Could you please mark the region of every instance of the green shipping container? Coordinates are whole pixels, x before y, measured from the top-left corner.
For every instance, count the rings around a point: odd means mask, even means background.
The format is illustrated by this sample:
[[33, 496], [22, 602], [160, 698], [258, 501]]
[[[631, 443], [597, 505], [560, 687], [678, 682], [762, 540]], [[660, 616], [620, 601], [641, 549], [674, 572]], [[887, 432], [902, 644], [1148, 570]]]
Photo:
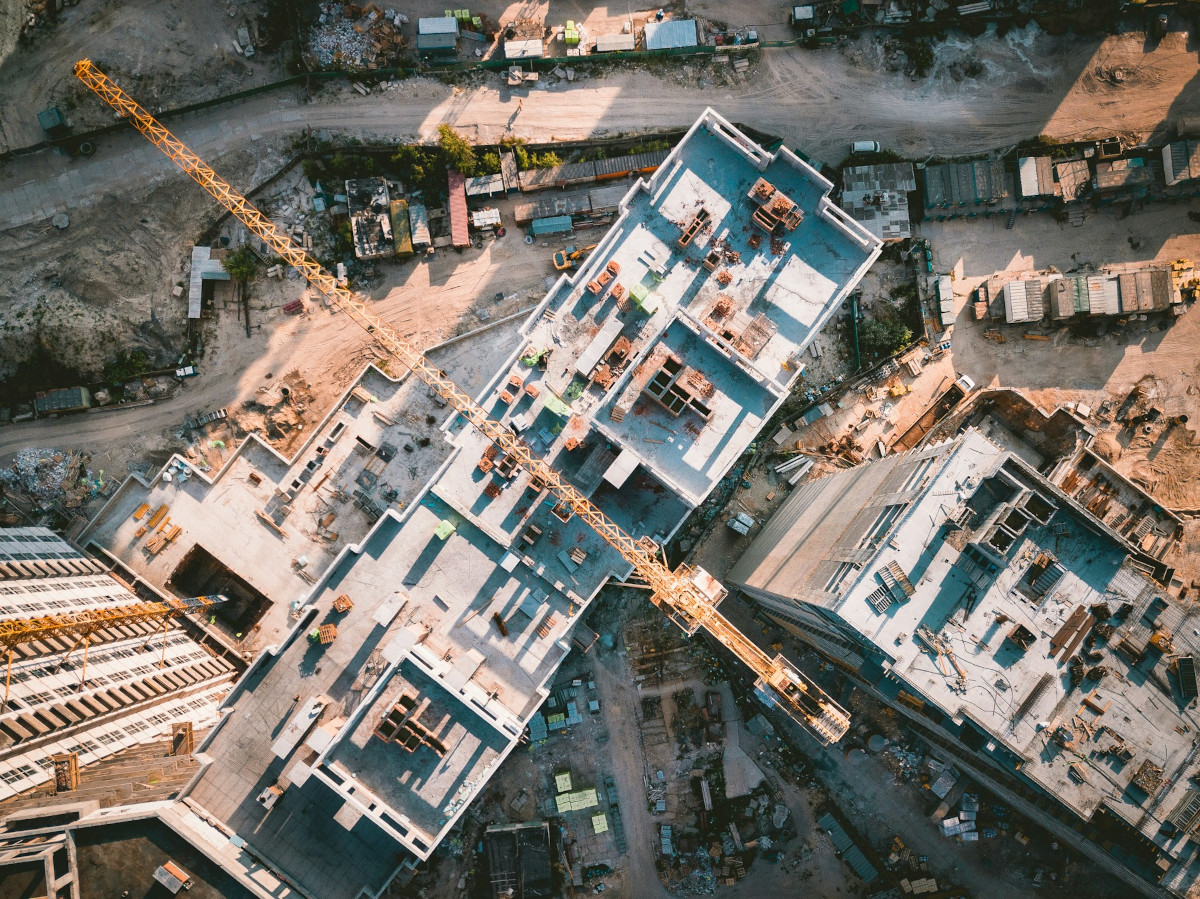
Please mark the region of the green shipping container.
[[390, 212], [396, 257], [406, 257], [414, 254], [408, 210], [408, 206], [405, 200], [400, 199], [390, 201]]

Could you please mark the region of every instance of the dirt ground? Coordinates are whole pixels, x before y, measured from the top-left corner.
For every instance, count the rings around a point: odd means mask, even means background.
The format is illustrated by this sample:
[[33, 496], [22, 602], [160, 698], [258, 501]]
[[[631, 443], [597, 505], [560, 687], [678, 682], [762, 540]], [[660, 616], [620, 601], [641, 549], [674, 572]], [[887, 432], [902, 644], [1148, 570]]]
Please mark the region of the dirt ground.
[[260, 47], [251, 59], [240, 55], [232, 47], [239, 26], [247, 26], [255, 36], [257, 18], [267, 6], [258, 0], [227, 0], [221, 3], [195, 3], [184, 0], [79, 0], [65, 7], [54, 30], [36, 29], [25, 43], [9, 47], [24, 0], [0, 0], [0, 81], [6, 88], [0, 95], [0, 149], [27, 147], [44, 139], [35, 115], [49, 106], [59, 106], [74, 131], [108, 124], [112, 117], [90, 103], [79, 102], [90, 92], [73, 77], [72, 67], [79, 58], [92, 58], [148, 108], [182, 106], [281, 78], [281, 54]]
[[[1092, 419], [1110, 463], [1149, 492], [1163, 505], [1186, 517], [1183, 539], [1167, 558], [1185, 584], [1200, 578], [1200, 456], [1196, 429], [1200, 414], [1200, 363], [1195, 348], [1200, 342], [1200, 312], [1193, 308], [1174, 321], [1154, 320], [1110, 328], [1101, 336], [1076, 337], [1065, 329], [1053, 331], [1051, 341], [1026, 340], [1023, 326], [1001, 326], [1004, 344], [984, 338], [985, 325], [963, 309], [952, 332], [953, 367], [983, 386], [1020, 387], [1047, 412], [1068, 402], [1082, 403], [1097, 411], [1107, 403], [1117, 410], [1136, 387], [1141, 395], [1134, 415], [1156, 407], [1164, 418], [1146, 434], [1129, 434], [1114, 423]], [[1045, 214], [1022, 217], [1010, 233], [990, 220], [924, 224], [921, 232], [932, 241], [936, 269], [955, 271], [955, 296], [964, 306], [970, 291], [993, 271], [1056, 268], [1064, 272], [1124, 261], [1200, 259], [1200, 238], [1186, 214], [1198, 204], [1155, 205], [1129, 216], [1111, 210], [1093, 214], [1080, 226], [1061, 225]], [[1166, 428], [1170, 417], [1188, 415], [1186, 426]]]
[[[47, 445], [83, 448], [110, 479], [160, 462], [183, 446], [180, 429], [184, 419], [225, 407], [235, 419], [243, 405], [284, 380], [303, 391], [304, 413], [284, 425], [274, 444], [287, 455], [305, 433], [295, 425], [319, 420], [365, 365], [383, 357], [364, 331], [341, 314], [331, 312], [315, 292], [303, 288], [299, 280], [259, 278], [250, 283], [251, 336], [229, 291], [224, 293], [214, 316], [202, 321], [203, 356], [197, 377], [189, 379], [168, 403], [18, 424], [0, 431], [0, 460], [26, 445]], [[461, 334], [490, 325], [536, 305], [553, 275], [552, 253], [559, 245], [543, 241], [529, 245], [511, 227], [505, 237], [484, 242], [482, 249], [446, 250], [420, 260], [378, 262], [368, 291], [374, 310], [420, 347], [432, 347]], [[263, 205], [274, 209], [303, 189], [298, 176], [273, 186]], [[159, 300], [158, 318], [181, 317], [187, 301], [166, 296]], [[214, 435], [225, 440], [227, 447], [208, 450], [212, 466], [236, 446], [233, 432]], [[512, 347], [498, 341], [495, 358], [481, 357], [480, 362], [489, 372]], [[283, 314], [282, 305], [303, 297], [306, 313], [295, 316]], [[265, 424], [249, 413], [238, 419], [242, 432]], [[510, 217], [512, 201], [500, 200], [495, 204]]]
[[[974, 41], [969, 49], [987, 63], [987, 78], [958, 81], [946, 70], [917, 83], [887, 69], [872, 35], [834, 51], [764, 50], [744, 76], [717, 64], [658, 62], [604, 69], [582, 66], [575, 83], [543, 79], [514, 116], [517, 97], [493, 75], [470, 75], [453, 86], [418, 77], [364, 98], [344, 87], [329, 87], [306, 104], [298, 91], [279, 92], [188, 116], [171, 126], [238, 186], [261, 182], [277, 167], [300, 128], [393, 140], [431, 137], [440, 122], [449, 122], [476, 140], [494, 140], [510, 132], [534, 140], [609, 135], [653, 127], [686, 126], [709, 104], [823, 159], [840, 159], [849, 140], [867, 136], [908, 154], [976, 152], [1045, 131], [1065, 138], [1109, 129], [1118, 114], [1123, 132], [1156, 133], [1179, 114], [1200, 112], [1196, 58], [1182, 35], [1171, 35], [1148, 53], [1138, 34], [1097, 41], [1053, 38], [1030, 30]], [[163, 359], [182, 349], [179, 304], [167, 302], [188, 247], [214, 206], [136, 133], [104, 138], [95, 157], [70, 160], [49, 153], [12, 160], [0, 167], [0, 207], [17, 227], [0, 231], [0, 327], [6, 329], [0, 371], [11, 372], [16, 361], [38, 344], [56, 358], [95, 372], [117, 347], [141, 345]], [[119, 74], [139, 67], [136, 55], [153, 40], [125, 42], [121, 30], [102, 16], [89, 27], [85, 19], [110, 7], [87, 0], [69, 11], [78, 27], [59, 26], [60, 39], [17, 48], [0, 67], [0, 75], [16, 67], [30, 87], [4, 91], [36, 108], [38, 91], [68, 78], [74, 56], [90, 54]], [[208, 6], [198, 26], [223, 35], [228, 14]], [[191, 5], [163, 23], [193, 34]], [[71, 214], [71, 227], [61, 232], [49, 228], [48, 213], [60, 209]], [[1097, 70], [1117, 66], [1130, 73], [1119, 85], [1095, 76]], [[202, 71], [202, 63], [181, 58], [160, 64]], [[949, 41], [941, 50], [945, 57], [969, 51]], [[266, 54], [227, 66], [268, 64]], [[131, 82], [140, 99], [154, 103], [141, 82]], [[87, 98], [89, 114], [107, 115], [96, 100]], [[145, 29], [160, 21], [149, 14], [140, 20]], [[120, 7], [122, 16], [136, 13], [137, 3]]]

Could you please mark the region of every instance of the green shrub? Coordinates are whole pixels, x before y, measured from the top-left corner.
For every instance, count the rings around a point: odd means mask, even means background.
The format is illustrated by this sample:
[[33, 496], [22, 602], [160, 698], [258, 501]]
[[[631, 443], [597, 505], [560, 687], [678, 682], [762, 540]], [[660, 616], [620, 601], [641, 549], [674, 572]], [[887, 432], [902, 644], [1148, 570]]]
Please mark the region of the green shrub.
[[472, 176], [476, 174], [479, 163], [474, 149], [469, 142], [452, 127], [447, 124], [438, 125], [438, 143], [447, 158], [447, 162], [465, 176]]
[[225, 270], [235, 280], [244, 282], [253, 277], [256, 271], [258, 260], [248, 245], [242, 245], [227, 255], [222, 264]]

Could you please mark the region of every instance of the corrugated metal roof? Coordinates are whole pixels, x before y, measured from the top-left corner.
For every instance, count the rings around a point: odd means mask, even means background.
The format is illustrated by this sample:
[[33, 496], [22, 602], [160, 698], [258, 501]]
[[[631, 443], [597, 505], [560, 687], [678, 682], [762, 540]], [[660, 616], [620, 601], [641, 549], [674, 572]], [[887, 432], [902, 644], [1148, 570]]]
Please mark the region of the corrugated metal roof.
[[1006, 320], [1011, 323], [1041, 320], [1045, 312], [1042, 299], [1044, 284], [1040, 279], [1018, 279], [1008, 282], [1003, 289], [1005, 306]]
[[1123, 273], [1118, 276], [1119, 293], [1121, 304], [1121, 313], [1137, 313], [1137, 305], [1136, 279], [1132, 273]]
[[912, 162], [847, 167], [843, 172], [843, 186], [845, 191], [876, 191], [880, 190], [907, 191], [916, 191], [916, 179]]
[[648, 172], [657, 168], [669, 155], [670, 150], [662, 150], [633, 154], [628, 154], [607, 159], [599, 160], [594, 163], [595, 173], [598, 178], [612, 177], [634, 172]]
[[1003, 163], [996, 161], [979, 161], [970, 163], [954, 163], [930, 166], [924, 170], [925, 198], [927, 207], [964, 205], [985, 203], [1005, 198], [1008, 194], [1004, 173]]
[[1200, 178], [1200, 142], [1192, 141], [1177, 141], [1164, 147], [1162, 153], [1165, 183], [1169, 186], [1189, 180]]
[[1042, 194], [1039, 184], [1037, 170], [1037, 157], [1025, 157], [1018, 160], [1018, 164], [1020, 183], [1020, 189], [1022, 197], [1030, 197]]
[[453, 34], [418, 34], [416, 44], [418, 51], [441, 50], [454, 50], [457, 46], [457, 36]]
[[1093, 275], [1087, 277], [1086, 281], [1089, 304], [1089, 312], [1094, 315], [1103, 315], [1118, 314], [1120, 310], [1119, 292], [1117, 279], [1111, 276]]
[[574, 193], [572, 194], [553, 194], [531, 202], [517, 204], [514, 208], [515, 221], [519, 224], [527, 224], [536, 219], [567, 215], [584, 215], [593, 210], [590, 194]]
[[1051, 283], [1050, 288], [1051, 310], [1052, 317], [1057, 320], [1063, 320], [1071, 317], [1079, 311], [1078, 306], [1081, 287], [1078, 276], [1067, 276]]
[[465, 185], [465, 177], [455, 169], [449, 169], [448, 174], [448, 202], [452, 242], [454, 247], [465, 247], [470, 245], [469, 230], [469, 221], [466, 198]]
[[631, 51], [635, 49], [635, 36], [631, 33], [627, 34], [601, 35], [596, 38], [596, 52], [606, 52]]
[[538, 39], [532, 40], [509, 40], [505, 42], [505, 59], [541, 58], [544, 54], [544, 46], [542, 41]]
[[418, 22], [418, 35], [452, 34], [456, 36], [459, 32], [457, 19], [450, 17], [421, 17]]
[[658, 50], [697, 46], [697, 23], [693, 20], [668, 20], [663, 22], [649, 22], [644, 26], [645, 46], [647, 50]]
[[535, 190], [558, 186], [587, 183], [595, 179], [595, 162], [583, 162], [556, 166], [551, 168], [526, 170], [521, 172], [519, 177], [521, 190]]
[[531, 227], [531, 233], [535, 236], [573, 231], [571, 216], [557, 216], [533, 220]]
[[519, 172], [514, 153], [510, 150], [501, 153], [501, 173], [503, 177], [505, 189], [511, 192], [519, 189]]
[[878, 872], [840, 824], [831, 814], [827, 813], [818, 820], [818, 826], [829, 834], [836, 849], [843, 859], [865, 882], [870, 883], [878, 877]]
[[621, 201], [629, 190], [629, 184], [621, 184], [594, 189], [589, 192], [590, 207], [593, 213], [614, 211], [618, 209]]
[[494, 174], [469, 178], [466, 182], [466, 193], [468, 197], [477, 196], [491, 196], [503, 194], [505, 190], [504, 180], [502, 174]]
[[413, 202], [409, 207], [409, 216], [411, 228], [411, 235], [414, 246], [429, 246], [432, 241], [428, 221], [428, 214], [425, 205]]

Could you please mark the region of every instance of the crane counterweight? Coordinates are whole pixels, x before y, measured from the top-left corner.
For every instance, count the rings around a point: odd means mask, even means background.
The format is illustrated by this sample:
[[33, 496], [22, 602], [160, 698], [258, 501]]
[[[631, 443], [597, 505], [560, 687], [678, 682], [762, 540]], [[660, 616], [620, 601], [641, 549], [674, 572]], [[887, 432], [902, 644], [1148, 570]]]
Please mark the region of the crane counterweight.
[[847, 713], [816, 685], [799, 675], [782, 657], [773, 661], [716, 610], [727, 591], [705, 571], [684, 566], [672, 571], [660, 557], [659, 545], [645, 537], [635, 539], [602, 512], [589, 499], [460, 388], [399, 333], [311, 258], [200, 158], [101, 72], [89, 59], [75, 65], [75, 75], [156, 146], [298, 272], [333, 305], [365, 329], [375, 341], [457, 411], [462, 417], [557, 497], [562, 505], [585, 521], [609, 546], [619, 553], [651, 591], [653, 602], [690, 635], [703, 627], [754, 671], [764, 698], [782, 708], [825, 743], [838, 741], [850, 726]]

